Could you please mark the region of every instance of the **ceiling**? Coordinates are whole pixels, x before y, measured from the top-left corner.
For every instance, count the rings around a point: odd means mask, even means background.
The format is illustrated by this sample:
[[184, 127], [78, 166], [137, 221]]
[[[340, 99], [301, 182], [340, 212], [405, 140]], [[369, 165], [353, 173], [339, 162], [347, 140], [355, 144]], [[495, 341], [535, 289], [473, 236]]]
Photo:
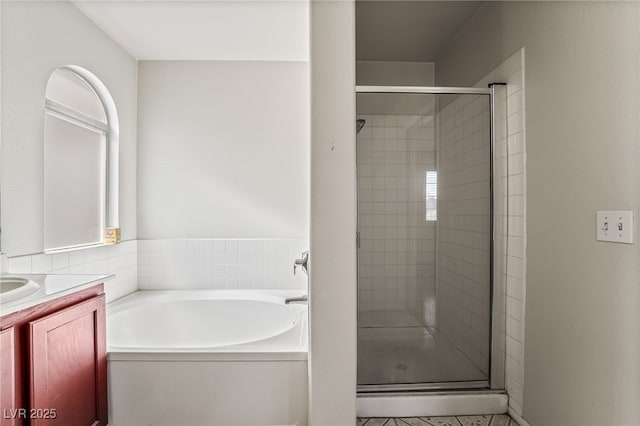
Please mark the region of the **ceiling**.
[[143, 0], [75, 0], [74, 4], [96, 24], [134, 57], [140, 60], [262, 60], [307, 61], [309, 56], [308, 27], [308, 2], [304, 0], [202, 0], [198, 1], [168, 0], [155, 1]]
[[483, 3], [482, 1], [360, 1], [356, 1], [356, 60], [374, 61], [434, 62], [439, 55], [455, 37]]
[[[134, 57], [140, 60], [262, 60], [307, 61], [309, 57], [309, 0], [72, 0], [79, 9]], [[410, 61], [433, 62], [480, 6], [481, 1], [382, 0], [364, 1], [357, 0], [356, 5], [356, 52], [358, 60], [385, 61]]]

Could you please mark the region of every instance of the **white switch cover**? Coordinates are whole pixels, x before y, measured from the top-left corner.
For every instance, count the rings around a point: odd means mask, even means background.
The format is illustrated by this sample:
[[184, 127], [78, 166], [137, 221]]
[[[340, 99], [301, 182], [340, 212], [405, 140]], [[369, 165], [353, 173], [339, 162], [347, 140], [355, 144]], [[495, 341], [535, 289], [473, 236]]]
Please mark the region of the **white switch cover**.
[[633, 211], [597, 211], [597, 240], [621, 243], [633, 244]]

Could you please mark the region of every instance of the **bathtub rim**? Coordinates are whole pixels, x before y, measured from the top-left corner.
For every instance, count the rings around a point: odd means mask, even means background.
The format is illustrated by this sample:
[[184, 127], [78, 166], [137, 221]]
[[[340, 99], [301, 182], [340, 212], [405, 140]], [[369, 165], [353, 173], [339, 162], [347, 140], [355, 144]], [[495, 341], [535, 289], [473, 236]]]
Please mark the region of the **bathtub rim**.
[[[297, 340], [297, 345], [285, 349], [281, 347], [271, 348], [263, 346], [270, 339], [276, 338], [280, 335], [257, 341], [225, 347], [179, 348], [137, 348], [109, 346], [107, 341], [107, 361], [153, 361], [176, 362], [235, 361], [306, 361], [308, 357], [308, 308], [306, 304], [296, 304], [290, 306], [301, 314], [301, 321], [294, 327], [283, 334], [299, 331], [300, 336]], [[107, 324], [110, 313], [116, 313], [126, 309], [141, 298], [150, 298], [154, 300], [163, 299], [170, 295], [182, 301], [192, 297], [205, 296], [212, 299], [254, 300], [259, 300], [277, 303], [283, 303], [285, 298], [303, 295], [306, 291], [291, 289], [284, 290], [252, 289], [243, 290], [235, 289], [160, 290], [146, 290], [142, 289], [108, 303], [106, 312]]]
[[106, 306], [106, 313], [116, 313], [124, 309], [129, 305], [134, 303], [136, 299], [143, 297], [146, 298], [159, 298], [169, 294], [180, 297], [184, 296], [203, 295], [207, 296], [216, 295], [225, 296], [223, 297], [213, 297], [221, 299], [256, 300], [270, 301], [275, 303], [284, 302], [285, 298], [293, 296], [306, 295], [307, 292], [302, 290], [284, 290], [276, 289], [272, 290], [264, 289], [195, 289], [189, 290], [165, 289], [139, 289], [134, 292], [109, 302]]

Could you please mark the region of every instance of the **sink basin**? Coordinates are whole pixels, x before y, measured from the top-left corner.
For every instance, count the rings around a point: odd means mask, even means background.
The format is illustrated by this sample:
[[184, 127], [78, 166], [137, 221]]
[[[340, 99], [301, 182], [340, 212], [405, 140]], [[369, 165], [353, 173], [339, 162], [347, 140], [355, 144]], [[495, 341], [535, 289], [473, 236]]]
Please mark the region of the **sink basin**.
[[28, 279], [14, 276], [0, 276], [0, 303], [4, 303], [18, 299], [29, 295], [38, 290], [40, 286], [36, 283]]

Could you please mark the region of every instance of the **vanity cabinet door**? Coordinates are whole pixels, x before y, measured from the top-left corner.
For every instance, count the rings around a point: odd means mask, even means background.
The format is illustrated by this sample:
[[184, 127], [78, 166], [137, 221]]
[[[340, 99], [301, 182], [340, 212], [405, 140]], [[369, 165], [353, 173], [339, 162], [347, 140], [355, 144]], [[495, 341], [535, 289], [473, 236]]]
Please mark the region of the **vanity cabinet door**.
[[18, 417], [16, 413], [16, 366], [14, 328], [13, 327], [0, 331], [0, 410], [2, 411], [0, 421], [0, 426], [14, 426], [18, 424]]
[[101, 426], [107, 424], [107, 372], [105, 322], [105, 299], [103, 294], [94, 298], [33, 321], [29, 322], [28, 330], [30, 381], [30, 414], [32, 426], [54, 425], [73, 426]]

